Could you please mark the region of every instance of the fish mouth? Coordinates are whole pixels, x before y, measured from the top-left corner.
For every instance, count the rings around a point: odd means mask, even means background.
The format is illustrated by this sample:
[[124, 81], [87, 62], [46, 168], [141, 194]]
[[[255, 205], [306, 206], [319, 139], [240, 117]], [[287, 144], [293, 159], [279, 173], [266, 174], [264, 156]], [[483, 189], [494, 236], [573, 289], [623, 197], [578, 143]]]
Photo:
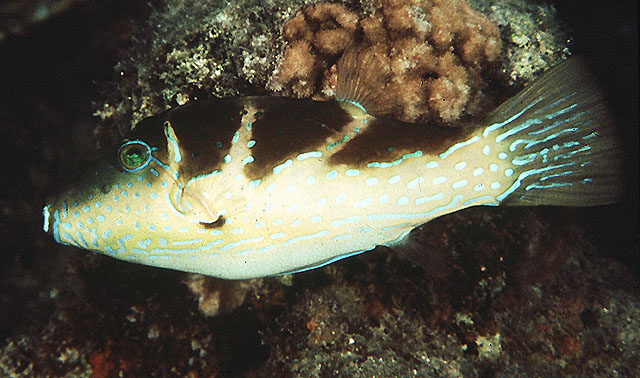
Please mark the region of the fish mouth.
[[49, 234], [53, 234], [51, 222], [51, 214], [50, 209], [54, 204], [55, 203], [51, 203], [43, 207], [43, 212], [42, 210], [43, 218], [43, 228], [44, 232]]
[[[65, 245], [76, 246], [80, 246], [81, 244], [67, 232], [61, 230], [60, 212], [66, 213], [68, 211], [66, 203], [63, 200], [62, 209], [54, 207], [57, 202], [53, 202], [43, 207], [43, 231], [53, 237], [56, 242]], [[85, 242], [83, 246], [88, 247]], [[69, 222], [64, 224], [69, 225]], [[68, 229], [72, 227], [67, 227]]]

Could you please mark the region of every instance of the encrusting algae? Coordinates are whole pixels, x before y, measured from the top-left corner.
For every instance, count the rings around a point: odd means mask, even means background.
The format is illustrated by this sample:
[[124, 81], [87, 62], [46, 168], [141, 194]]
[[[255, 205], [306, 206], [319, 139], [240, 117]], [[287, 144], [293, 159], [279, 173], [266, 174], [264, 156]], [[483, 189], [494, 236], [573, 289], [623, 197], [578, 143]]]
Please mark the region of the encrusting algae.
[[320, 3], [305, 7], [283, 25], [283, 35], [288, 44], [279, 66], [268, 85], [270, 89], [281, 95], [322, 100], [335, 98], [336, 72], [335, 63], [346, 48], [352, 46], [368, 50], [381, 59], [383, 68], [390, 71], [389, 83], [385, 90], [396, 93], [396, 109], [388, 117], [410, 122], [441, 121], [448, 122], [455, 121], [464, 115], [475, 115], [482, 112], [488, 103], [484, 91], [487, 71], [496, 68], [502, 45], [498, 29], [488, 18], [476, 11], [466, 2], [459, 0], [380, 0], [373, 3], [373, 13], [362, 18], [339, 3]]

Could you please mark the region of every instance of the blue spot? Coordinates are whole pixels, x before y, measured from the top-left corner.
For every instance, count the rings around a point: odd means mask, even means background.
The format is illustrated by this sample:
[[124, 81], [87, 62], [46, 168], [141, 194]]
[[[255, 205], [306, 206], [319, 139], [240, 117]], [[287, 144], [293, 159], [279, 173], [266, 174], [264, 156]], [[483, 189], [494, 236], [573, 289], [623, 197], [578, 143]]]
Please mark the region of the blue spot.
[[262, 253], [270, 251], [276, 248], [275, 247], [274, 245], [270, 245], [262, 248], [258, 248], [257, 251], [258, 253]]
[[313, 185], [315, 182], [315, 177], [313, 176], [308, 176], [306, 180], [306, 184], [309, 186]]
[[127, 188], [131, 188], [132, 187], [132, 183], [130, 182], [129, 182], [126, 184]]
[[348, 141], [348, 140], [350, 136], [348, 134], [344, 136], [342, 140], [328, 144], [326, 148], [328, 151], [341, 144]]
[[88, 197], [89, 201], [90, 200], [93, 198], [93, 194], [89, 194]]
[[455, 171], [456, 170], [463, 170], [466, 166], [466, 162], [462, 161], [458, 163], [454, 166]]
[[248, 122], [246, 126], [247, 130], [250, 131], [251, 131], [252, 127], [252, 123], [250, 122]]
[[445, 197], [444, 196], [443, 193], [439, 193], [437, 194], [432, 196], [422, 197], [416, 199], [415, 202], [416, 205], [421, 205], [428, 202], [440, 200]]
[[137, 247], [144, 249], [150, 244], [151, 244], [151, 240], [150, 239], [146, 239], [143, 241], [138, 241], [137, 245], [139, 246]]
[[126, 191], [122, 191], [122, 196], [124, 197], [128, 196], [128, 192]]
[[370, 177], [365, 180], [366, 185], [370, 186], [374, 186], [374, 185], [378, 184], [379, 180], [376, 178]]
[[161, 216], [162, 219], [167, 219], [167, 214], [166, 213], [162, 213]]
[[360, 171], [356, 169], [350, 169], [345, 172], [345, 173], [347, 176], [354, 177], [359, 175]]
[[328, 180], [333, 180], [336, 176], [337, 178], [337, 171], [333, 170], [335, 171], [330, 171], [326, 176]]
[[395, 184], [399, 182], [400, 180], [400, 176], [396, 175], [394, 176], [389, 179], [389, 183], [391, 184]]
[[159, 245], [163, 247], [167, 246], [167, 240], [163, 238], [159, 238], [161, 239], [158, 239]]
[[277, 174], [279, 173], [286, 168], [290, 167], [292, 165], [292, 161], [293, 160], [289, 159], [288, 160], [281, 164], [273, 168], [273, 174]]
[[82, 222], [78, 221], [76, 225], [77, 225], [77, 228], [82, 229], [83, 227], [83, 226]]
[[134, 227], [136, 231], [140, 230], [141, 226], [139, 221], [136, 221], [134, 225]]
[[302, 241], [325, 236], [328, 234], [328, 231], [324, 230], [313, 234], [310, 234], [293, 238], [286, 241], [284, 244], [286, 246], [299, 241]]
[[322, 153], [318, 151], [313, 151], [315, 152], [311, 152], [303, 153], [297, 156], [297, 160], [301, 161], [310, 158], [320, 158], [322, 155]]
[[434, 185], [438, 185], [446, 182], [447, 180], [448, 179], [444, 176], [439, 176], [441, 177], [434, 178], [432, 181], [432, 182]]
[[144, 211], [147, 212], [149, 211], [149, 206], [150, 205], [146, 204], [144, 206]]
[[99, 214], [96, 218], [97, 221], [99, 222], [103, 222], [105, 220], [104, 216], [100, 215]]
[[99, 208], [101, 205], [101, 201], [96, 201], [95, 206], [97, 208]]
[[261, 182], [261, 180], [259, 179], [255, 180], [254, 180], [249, 183], [249, 187], [252, 189], [258, 186]]
[[118, 196], [114, 195], [113, 197], [113, 201], [116, 202], [118, 201]]
[[165, 231], [169, 231], [171, 230], [171, 226], [167, 225], [165, 225], [164, 227], [163, 225], [163, 230]]
[[112, 210], [111, 206], [108, 206], [108, 204], [105, 208], [105, 209], [107, 212], [111, 212]]
[[155, 231], [156, 229], [155, 225], [151, 224], [150, 225], [149, 223], [148, 228], [151, 231]]
[[316, 223], [321, 221], [323, 219], [319, 216], [314, 216], [310, 218], [310, 222]]
[[232, 138], [232, 143], [237, 143], [239, 139], [239, 132], [236, 131]]
[[408, 204], [409, 200], [408, 197], [404, 196], [402, 196], [397, 202], [398, 205], [403, 206], [407, 204]]
[[480, 139], [479, 136], [474, 136], [474, 137], [464, 142], [461, 142], [456, 144], [452, 146], [446, 151], [439, 155], [441, 159], [445, 159], [447, 157], [455, 151], [459, 149], [474, 143]]
[[116, 183], [114, 186], [115, 189], [119, 189], [119, 184]]
[[125, 205], [125, 206], [124, 208], [126, 213], [129, 213], [130, 211], [130, 207], [129, 205]]
[[134, 192], [133, 197], [137, 199], [138, 197], [139, 199], [139, 193], [138, 192]]
[[231, 161], [231, 157], [228, 153], [224, 158], [224, 162], [226, 163], [230, 163]]
[[137, 179], [139, 182], [143, 181], [143, 178], [140, 174], [137, 178]]
[[150, 196], [150, 198], [154, 200], [157, 199], [158, 196], [157, 193], [151, 193]]
[[86, 205], [83, 207], [83, 210], [85, 213], [90, 211], [90, 206]]
[[80, 213], [78, 211], [74, 211], [73, 216], [77, 218], [78, 216], [79, 218]]
[[426, 164], [427, 169], [428, 168], [432, 168], [430, 169], [436, 168], [438, 167], [438, 163], [434, 161], [431, 161]]
[[151, 182], [147, 182], [146, 185], [146, 186], [150, 188], [152, 186]]
[[122, 224], [122, 219], [118, 218], [115, 223], [117, 224], [115, 225], [121, 226]]
[[242, 163], [243, 166], [250, 163], [254, 162], [254, 160], [253, 156], [248, 156], [244, 158], [241, 163]]
[[78, 202], [76, 201], [73, 202], [73, 207], [77, 207], [78, 206]]
[[109, 238], [110, 234], [111, 236], [111, 231], [112, 230], [108, 229], [103, 233], [103, 238]]
[[163, 181], [162, 180], [161, 186], [164, 188], [168, 187], [167, 186], [167, 182]]
[[89, 224], [93, 224], [93, 218], [89, 217], [88, 219], [87, 217], [87, 223]]
[[250, 148], [252, 148], [255, 144], [256, 143], [255, 140], [251, 140], [247, 143], [247, 147]]
[[159, 176], [159, 174], [153, 167], [152, 169], [151, 167], [150, 172], [157, 177]]

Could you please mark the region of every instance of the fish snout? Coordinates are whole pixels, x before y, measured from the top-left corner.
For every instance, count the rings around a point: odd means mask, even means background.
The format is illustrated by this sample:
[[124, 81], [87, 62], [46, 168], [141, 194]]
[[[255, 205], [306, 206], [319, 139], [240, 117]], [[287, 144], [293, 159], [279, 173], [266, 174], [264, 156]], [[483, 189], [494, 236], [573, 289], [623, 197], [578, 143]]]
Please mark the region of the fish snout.
[[50, 202], [49, 204], [43, 207], [43, 212], [42, 210], [43, 218], [43, 228], [44, 232], [53, 235], [53, 230], [52, 223], [53, 219], [52, 214], [52, 207], [54, 204], [54, 202]]

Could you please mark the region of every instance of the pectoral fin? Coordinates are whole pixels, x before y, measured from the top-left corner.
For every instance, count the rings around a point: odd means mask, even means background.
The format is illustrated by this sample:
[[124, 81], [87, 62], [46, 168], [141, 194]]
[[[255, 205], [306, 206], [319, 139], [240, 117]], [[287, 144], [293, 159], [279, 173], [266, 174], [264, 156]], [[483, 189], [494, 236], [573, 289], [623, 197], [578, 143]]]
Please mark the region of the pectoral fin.
[[173, 179], [173, 185], [171, 189], [169, 197], [172, 205], [177, 212], [194, 221], [209, 224], [216, 222], [221, 216], [208, 206], [209, 201], [203, 187], [201, 177], [187, 178], [181, 166], [185, 153], [181, 147], [180, 142], [169, 120], [164, 123], [164, 131], [167, 142], [167, 161], [169, 168], [169, 172]]

